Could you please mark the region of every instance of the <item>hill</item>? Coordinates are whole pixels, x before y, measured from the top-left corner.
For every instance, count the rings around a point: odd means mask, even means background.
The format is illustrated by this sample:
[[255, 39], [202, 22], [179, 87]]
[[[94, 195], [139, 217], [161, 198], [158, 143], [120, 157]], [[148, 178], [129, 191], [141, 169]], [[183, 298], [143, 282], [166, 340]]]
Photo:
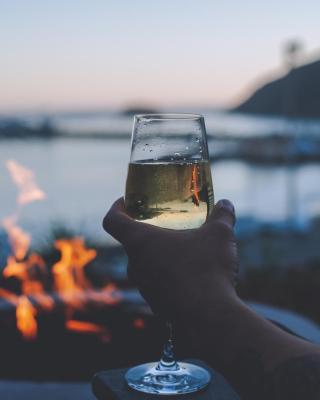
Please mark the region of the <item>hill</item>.
[[320, 60], [292, 69], [287, 75], [266, 84], [257, 90], [245, 101], [233, 110], [234, 111], [249, 113], [277, 115], [300, 117], [320, 117]]

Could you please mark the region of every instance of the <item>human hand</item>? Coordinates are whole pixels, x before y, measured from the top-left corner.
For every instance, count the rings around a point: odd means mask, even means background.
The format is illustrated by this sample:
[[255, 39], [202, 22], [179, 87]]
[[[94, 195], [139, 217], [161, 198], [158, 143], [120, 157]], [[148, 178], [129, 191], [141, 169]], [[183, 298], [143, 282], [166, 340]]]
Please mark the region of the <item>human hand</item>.
[[113, 205], [105, 217], [103, 223], [104, 229], [123, 244], [128, 256], [128, 276], [138, 286], [141, 293], [150, 305], [153, 311], [171, 320], [189, 318], [198, 314], [201, 309], [210, 308], [211, 314], [223, 309], [224, 304], [236, 297], [235, 286], [238, 275], [238, 265], [237, 248], [234, 235], [233, 228], [235, 222], [234, 207], [228, 200], [222, 200], [217, 203], [205, 224], [198, 229], [182, 230], [174, 230], [162, 228], [134, 220], [126, 214], [123, 199], [119, 199]]
[[106, 231], [123, 244], [129, 259], [128, 273], [154, 311], [173, 323], [176, 337], [203, 358], [226, 377], [239, 392], [242, 398], [252, 399], [261, 398], [319, 398], [320, 355], [319, 348], [312, 344], [285, 332], [249, 309], [236, 295], [235, 286], [238, 276], [238, 264], [237, 249], [233, 229], [235, 218], [233, 205], [227, 200], [218, 201], [206, 223], [198, 229], [186, 230], [170, 230], [135, 221], [126, 214], [123, 199], [119, 199], [113, 205], [104, 219], [103, 225]]

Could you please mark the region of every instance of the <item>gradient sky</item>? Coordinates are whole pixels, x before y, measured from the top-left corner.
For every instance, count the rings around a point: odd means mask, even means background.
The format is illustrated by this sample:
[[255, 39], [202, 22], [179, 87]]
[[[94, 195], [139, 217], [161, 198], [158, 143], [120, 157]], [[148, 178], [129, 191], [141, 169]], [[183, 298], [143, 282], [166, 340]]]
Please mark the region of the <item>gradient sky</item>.
[[0, 0], [0, 47], [1, 55], [0, 78], [0, 111], [17, 110], [54, 110], [102, 107], [117, 107], [140, 103], [166, 106], [191, 105], [223, 106], [232, 104], [247, 93], [258, 80], [281, 68], [281, 47], [287, 39], [298, 38], [302, 40], [308, 54], [319, 50], [320, 28], [319, 24], [320, 0], [295, 1], [291, 0], [248, 1], [176, 0]]

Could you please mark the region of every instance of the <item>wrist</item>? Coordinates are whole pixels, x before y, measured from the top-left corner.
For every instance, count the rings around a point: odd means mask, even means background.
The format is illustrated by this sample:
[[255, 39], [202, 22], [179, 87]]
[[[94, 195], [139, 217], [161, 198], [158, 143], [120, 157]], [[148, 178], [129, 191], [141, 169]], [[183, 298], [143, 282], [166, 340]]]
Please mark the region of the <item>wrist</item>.
[[241, 299], [235, 294], [230, 293], [219, 299], [212, 298], [208, 299], [206, 303], [201, 305], [195, 304], [193, 308], [191, 306], [190, 314], [184, 311], [177, 316], [174, 322], [175, 327], [174, 331], [176, 337], [183, 348], [192, 349], [193, 354], [209, 362], [217, 362], [217, 365], [222, 363], [221, 356], [228, 359], [231, 354], [227, 356], [225, 346], [232, 341], [235, 334], [239, 329], [241, 311], [245, 306]]
[[243, 303], [237, 294], [233, 285], [226, 279], [221, 279], [210, 278], [196, 281], [182, 282], [176, 285], [174, 292], [173, 304], [173, 309], [175, 309], [177, 317], [181, 322], [193, 320], [201, 324], [206, 324], [211, 320], [219, 321], [228, 313], [236, 307], [239, 303]]
[[[187, 289], [185, 286], [177, 289], [175, 298], [173, 302], [174, 315], [175, 322], [190, 332], [196, 331], [209, 330], [213, 330], [217, 333], [217, 325], [220, 331], [229, 325], [238, 311], [240, 306], [244, 304], [237, 295], [234, 287], [227, 283], [227, 285], [211, 285], [208, 289], [206, 284], [202, 285], [194, 285]], [[177, 308], [174, 307], [176, 304]]]

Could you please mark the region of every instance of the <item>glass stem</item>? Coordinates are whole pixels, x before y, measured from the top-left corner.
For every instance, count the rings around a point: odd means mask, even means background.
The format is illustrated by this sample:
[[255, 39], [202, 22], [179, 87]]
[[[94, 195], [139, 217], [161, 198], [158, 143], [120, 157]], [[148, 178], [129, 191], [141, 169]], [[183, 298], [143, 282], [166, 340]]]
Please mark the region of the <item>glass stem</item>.
[[164, 345], [163, 349], [162, 356], [157, 366], [157, 369], [163, 371], [175, 371], [179, 369], [179, 365], [176, 361], [173, 349], [173, 327], [171, 322], [167, 321], [166, 325], [168, 328], [169, 332], [169, 336], [167, 341]]

